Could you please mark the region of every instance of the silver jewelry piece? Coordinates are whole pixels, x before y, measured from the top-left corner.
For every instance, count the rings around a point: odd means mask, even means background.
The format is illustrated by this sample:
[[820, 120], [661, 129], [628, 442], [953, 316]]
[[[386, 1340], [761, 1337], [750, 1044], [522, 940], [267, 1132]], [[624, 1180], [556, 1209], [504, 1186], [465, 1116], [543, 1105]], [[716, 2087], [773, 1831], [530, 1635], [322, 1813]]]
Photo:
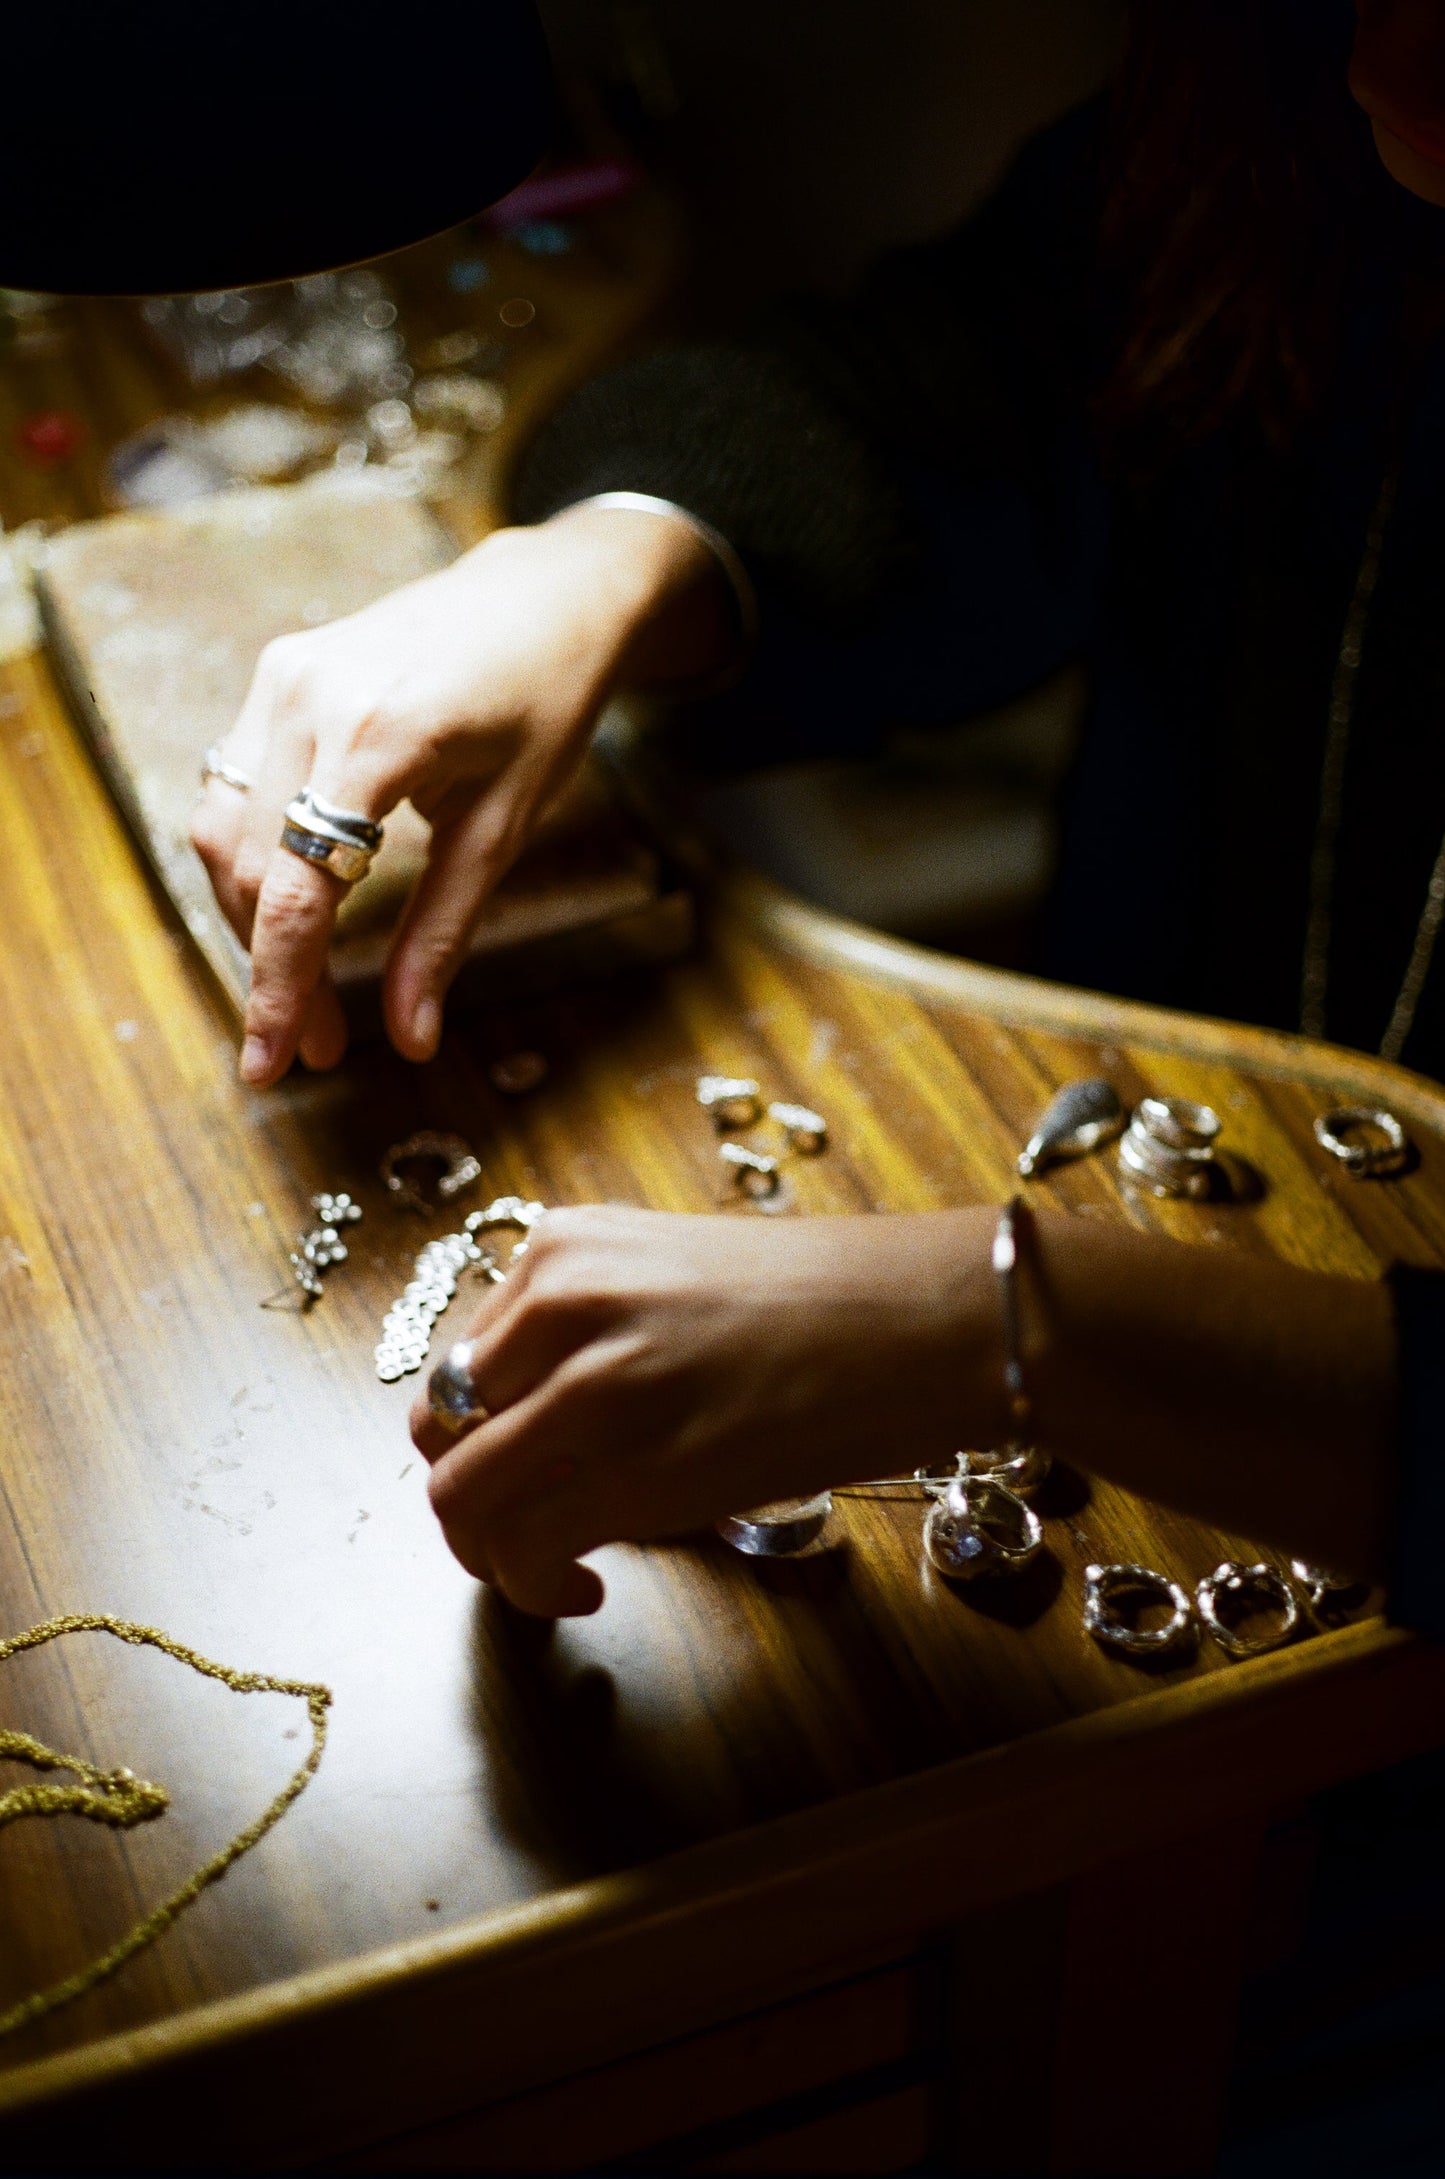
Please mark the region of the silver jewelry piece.
[[[1292, 1585], [1280, 1571], [1263, 1563], [1248, 1565], [1228, 1560], [1198, 1584], [1196, 1595], [1200, 1617], [1216, 1641], [1232, 1658], [1249, 1658], [1275, 1649], [1290, 1641], [1299, 1623], [1300, 1607]], [[1271, 1606], [1279, 1615], [1276, 1623], [1249, 1634], [1224, 1619], [1219, 1609], [1222, 1598]]]
[[1149, 1097], [1139, 1103], [1120, 1142], [1119, 1161], [1126, 1174], [1156, 1196], [1201, 1199], [1209, 1193], [1220, 1121], [1212, 1107], [1186, 1099]]
[[299, 1237], [295, 1248], [289, 1252], [292, 1280], [275, 1294], [263, 1299], [259, 1306], [268, 1309], [306, 1311], [323, 1293], [322, 1275], [330, 1266], [346, 1260], [349, 1252], [339, 1233], [342, 1226], [360, 1221], [363, 1212], [347, 1193], [321, 1192], [310, 1198], [311, 1207], [317, 1215], [318, 1223]]
[[964, 1480], [988, 1481], [998, 1483], [1023, 1500], [1031, 1500], [1049, 1475], [1052, 1465], [1051, 1456], [1040, 1447], [1012, 1444], [1000, 1449], [962, 1451], [957, 1456], [959, 1476]]
[[230, 763], [224, 758], [218, 745], [212, 745], [205, 752], [200, 765], [200, 777], [203, 787], [213, 779], [219, 780], [241, 793], [249, 792], [255, 783], [252, 777]]
[[758, 1198], [769, 1198], [777, 1192], [779, 1185], [779, 1162], [776, 1157], [754, 1151], [742, 1145], [724, 1141], [719, 1147], [719, 1158], [730, 1170], [735, 1185], [742, 1193]]
[[1123, 1131], [1128, 1114], [1114, 1086], [1103, 1078], [1089, 1078], [1065, 1083], [1045, 1109], [1017, 1161], [1017, 1171], [1022, 1178], [1032, 1177], [1050, 1163], [1080, 1157], [1115, 1139]]
[[992, 1243], [992, 1265], [998, 1282], [1004, 1334], [1004, 1380], [1010, 1420], [1015, 1435], [1010, 1439], [1009, 1452], [1017, 1451], [1019, 1437], [1028, 1432], [1032, 1421], [1032, 1405], [1026, 1390], [1022, 1358], [1018, 1294], [1019, 1227], [1028, 1214], [1022, 1198], [1016, 1195], [1002, 1209]]
[[745, 1555], [771, 1557], [795, 1555], [807, 1549], [822, 1533], [832, 1508], [832, 1494], [826, 1491], [811, 1497], [785, 1499], [722, 1519], [716, 1525], [716, 1533]]
[[531, 1050], [523, 1050], [499, 1057], [488, 1068], [489, 1079], [497, 1090], [509, 1096], [520, 1096], [539, 1086], [547, 1076], [548, 1064], [542, 1053]]
[[474, 1349], [472, 1341], [462, 1341], [455, 1344], [431, 1373], [428, 1382], [428, 1404], [432, 1416], [453, 1434], [460, 1434], [474, 1424], [487, 1418], [489, 1411], [478, 1399], [471, 1375], [471, 1361]]
[[827, 1123], [819, 1114], [798, 1104], [785, 1102], [773, 1102], [767, 1108], [768, 1116], [783, 1129], [789, 1148], [800, 1156], [820, 1155], [827, 1147], [828, 1135]]
[[1295, 1557], [1290, 1563], [1290, 1574], [1310, 1610], [1316, 1614], [1327, 1612], [1336, 1606], [1340, 1599], [1367, 1586], [1355, 1576]]
[[996, 1575], [1017, 1576], [1033, 1562], [1043, 1544], [1042, 1527], [1037, 1515], [1018, 1497], [998, 1483], [983, 1479], [953, 1481], [930, 1508], [924, 1522], [924, 1542], [927, 1556], [938, 1571], [953, 1580], [967, 1581]]
[[382, 1338], [373, 1352], [378, 1378], [391, 1383], [420, 1369], [429, 1351], [432, 1329], [453, 1298], [460, 1276], [468, 1264], [478, 1267], [482, 1275], [500, 1284], [505, 1274], [476, 1236], [501, 1228], [517, 1227], [528, 1233], [543, 1212], [544, 1205], [514, 1197], [497, 1198], [486, 1210], [470, 1213], [461, 1231], [428, 1242], [416, 1257], [411, 1280], [383, 1319]]
[[321, 798], [308, 785], [286, 807], [280, 845], [301, 858], [325, 868], [343, 883], [355, 883], [366, 875], [384, 836], [384, 826], [360, 813], [348, 811]]
[[446, 1168], [437, 1182], [438, 1199], [448, 1203], [480, 1177], [481, 1165], [460, 1135], [424, 1129], [386, 1150], [378, 1172], [389, 1193], [402, 1205], [426, 1216], [431, 1209], [416, 1180], [397, 1170], [402, 1166], [421, 1162], [439, 1162]]
[[761, 1117], [762, 1107], [759, 1084], [751, 1079], [704, 1075], [697, 1079], [695, 1093], [697, 1102], [711, 1117], [719, 1132], [740, 1131], [755, 1125]]
[[[1408, 1136], [1398, 1119], [1385, 1108], [1353, 1106], [1336, 1108], [1316, 1118], [1313, 1129], [1318, 1144], [1356, 1178], [1378, 1177], [1397, 1172], [1407, 1163], [1411, 1147]], [[1361, 1129], [1373, 1130], [1385, 1139], [1375, 1142], [1347, 1139]]]
[[[1191, 1600], [1181, 1586], [1156, 1570], [1132, 1561], [1107, 1565], [1091, 1564], [1085, 1570], [1085, 1595], [1083, 1623], [1086, 1632], [1105, 1645], [1132, 1656], [1156, 1657], [1185, 1646], [1193, 1640], [1194, 1614]], [[1169, 1617], [1158, 1626], [1142, 1627], [1124, 1617], [1120, 1608], [1130, 1598], [1157, 1601], [1169, 1606]]]

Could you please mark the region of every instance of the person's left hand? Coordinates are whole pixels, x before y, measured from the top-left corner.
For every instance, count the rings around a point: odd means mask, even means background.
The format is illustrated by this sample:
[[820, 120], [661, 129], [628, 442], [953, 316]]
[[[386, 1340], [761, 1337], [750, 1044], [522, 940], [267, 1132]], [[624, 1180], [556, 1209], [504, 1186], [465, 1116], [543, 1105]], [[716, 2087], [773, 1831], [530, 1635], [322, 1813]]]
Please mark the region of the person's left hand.
[[423, 1396], [412, 1410], [412, 1437], [431, 1463], [430, 1497], [452, 1551], [466, 1568], [539, 1616], [595, 1611], [604, 1594], [598, 1574], [577, 1562], [601, 1543], [683, 1533], [763, 1502], [943, 1459], [962, 1443], [997, 1443], [1003, 1430], [1000, 1337], [988, 1266], [993, 1210], [775, 1220], [595, 1207], [547, 1212], [507, 1281], [489, 1294], [472, 1325], [470, 1375], [487, 1418], [459, 1439], [432, 1415]]

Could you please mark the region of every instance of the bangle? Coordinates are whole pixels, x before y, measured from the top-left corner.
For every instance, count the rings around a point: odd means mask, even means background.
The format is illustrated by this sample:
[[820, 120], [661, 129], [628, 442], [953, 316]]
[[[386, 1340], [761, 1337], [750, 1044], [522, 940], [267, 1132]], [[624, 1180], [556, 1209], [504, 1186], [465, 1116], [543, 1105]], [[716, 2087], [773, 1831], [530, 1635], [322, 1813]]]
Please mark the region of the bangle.
[[1021, 1349], [1018, 1292], [1019, 1229], [1029, 1214], [1021, 1196], [1015, 1196], [1003, 1207], [992, 1242], [992, 1266], [998, 1282], [1004, 1338], [1004, 1383], [1008, 1408], [1011, 1453], [1028, 1442], [1032, 1423], [1032, 1404], [1026, 1388]]
[[684, 523], [712, 555], [730, 590], [737, 615], [740, 657], [716, 677], [687, 692], [693, 696], [714, 693], [730, 685], [740, 672], [758, 633], [759, 609], [754, 584], [738, 552], [723, 534], [690, 510], [664, 497], [627, 490], [613, 490], [596, 494], [572, 504], [577, 507], [636, 512], [671, 517]]

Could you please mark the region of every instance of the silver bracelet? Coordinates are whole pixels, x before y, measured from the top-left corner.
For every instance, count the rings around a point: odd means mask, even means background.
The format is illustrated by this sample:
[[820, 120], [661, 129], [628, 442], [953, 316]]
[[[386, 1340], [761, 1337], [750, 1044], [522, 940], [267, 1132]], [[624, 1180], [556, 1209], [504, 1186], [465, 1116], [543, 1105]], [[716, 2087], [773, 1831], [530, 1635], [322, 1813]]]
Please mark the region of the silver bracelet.
[[1011, 1451], [1029, 1443], [1032, 1421], [1032, 1404], [1026, 1388], [1021, 1348], [1018, 1284], [1019, 1229], [1029, 1214], [1021, 1196], [1015, 1195], [1002, 1209], [992, 1242], [992, 1266], [998, 1281], [1004, 1337], [1004, 1381], [1008, 1407]]
[[714, 556], [732, 593], [737, 610], [742, 647], [745, 653], [756, 639], [759, 619], [758, 601], [750, 575], [735, 548], [718, 530], [690, 510], [661, 496], [625, 490], [598, 493], [573, 505], [674, 517], [686, 524]]

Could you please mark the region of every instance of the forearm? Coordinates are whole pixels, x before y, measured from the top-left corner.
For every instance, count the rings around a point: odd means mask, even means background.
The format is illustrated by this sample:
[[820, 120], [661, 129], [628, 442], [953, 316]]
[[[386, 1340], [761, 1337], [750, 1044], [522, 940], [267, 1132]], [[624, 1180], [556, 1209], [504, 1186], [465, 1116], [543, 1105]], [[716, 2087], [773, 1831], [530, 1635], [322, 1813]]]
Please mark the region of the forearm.
[[1385, 1569], [1395, 1479], [1392, 1440], [1397, 1403], [1395, 1327], [1390, 1293], [1385, 1286], [1312, 1274], [1240, 1253], [1178, 1244], [1082, 1219], [1038, 1218], [1023, 1277], [1031, 1385], [1040, 1439], [1061, 1458], [1140, 1493], [1285, 1550], [1376, 1579]]

